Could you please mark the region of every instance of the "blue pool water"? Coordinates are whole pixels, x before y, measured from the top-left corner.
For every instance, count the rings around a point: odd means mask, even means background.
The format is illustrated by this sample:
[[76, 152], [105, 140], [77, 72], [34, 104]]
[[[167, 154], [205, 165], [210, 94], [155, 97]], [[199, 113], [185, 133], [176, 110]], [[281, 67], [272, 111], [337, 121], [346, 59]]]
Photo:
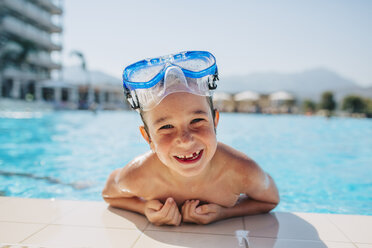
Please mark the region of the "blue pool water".
[[[372, 120], [364, 119], [332, 118], [328, 120], [320, 117], [248, 115], [222, 113], [217, 131], [219, 140], [244, 152], [271, 174], [277, 183], [282, 198], [277, 210], [282, 211], [359, 214], [372, 215]], [[134, 157], [148, 150], [148, 146], [142, 139], [138, 130], [140, 119], [136, 112], [100, 112], [96, 115], [89, 112], [50, 112], [52, 113], [14, 114], [0, 117], [0, 195], [36, 198], [48, 198], [90, 200], [101, 200], [100, 193], [107, 177], [112, 170], [123, 166]]]

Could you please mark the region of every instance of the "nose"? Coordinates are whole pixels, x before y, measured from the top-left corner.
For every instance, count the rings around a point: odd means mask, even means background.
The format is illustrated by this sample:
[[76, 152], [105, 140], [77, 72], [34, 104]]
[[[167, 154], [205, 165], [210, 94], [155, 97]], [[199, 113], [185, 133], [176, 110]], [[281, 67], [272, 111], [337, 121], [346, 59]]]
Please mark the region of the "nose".
[[185, 144], [189, 143], [193, 141], [193, 136], [191, 132], [189, 131], [191, 130], [189, 130], [185, 128], [186, 129], [182, 129], [179, 133], [177, 140], [178, 144]]

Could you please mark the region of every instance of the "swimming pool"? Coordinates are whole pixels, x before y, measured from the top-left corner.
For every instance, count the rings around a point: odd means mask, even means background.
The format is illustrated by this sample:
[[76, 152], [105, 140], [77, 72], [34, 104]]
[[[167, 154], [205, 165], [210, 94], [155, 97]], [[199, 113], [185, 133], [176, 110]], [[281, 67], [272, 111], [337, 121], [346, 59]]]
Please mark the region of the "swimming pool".
[[[222, 113], [217, 133], [218, 140], [245, 152], [274, 177], [280, 191], [281, 202], [276, 210], [282, 211], [358, 214], [372, 215], [372, 120], [362, 119], [309, 117], [284, 115], [278, 116], [235, 114]], [[148, 150], [148, 146], [142, 139], [138, 130], [140, 119], [136, 112], [100, 112], [96, 115], [89, 112], [69, 112], [29, 113], [2, 114], [0, 118], [0, 195], [36, 198], [48, 198], [90, 200], [101, 200], [100, 193], [107, 177], [112, 170], [123, 166], [135, 156]]]

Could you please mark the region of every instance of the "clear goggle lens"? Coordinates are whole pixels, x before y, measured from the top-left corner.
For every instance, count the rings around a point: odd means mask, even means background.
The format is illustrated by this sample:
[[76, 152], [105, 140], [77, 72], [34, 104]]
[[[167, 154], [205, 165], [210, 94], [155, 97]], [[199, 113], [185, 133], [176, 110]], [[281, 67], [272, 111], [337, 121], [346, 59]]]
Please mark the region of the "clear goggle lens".
[[217, 68], [214, 56], [208, 52], [186, 52], [152, 59], [143, 60], [129, 66], [125, 69], [123, 75], [124, 87], [128, 101], [129, 101], [134, 109], [140, 108], [145, 111], [150, 109], [155, 106], [166, 96], [171, 93], [178, 92], [187, 92], [199, 95], [209, 96], [211, 94], [209, 90], [216, 87], [214, 81], [218, 79], [217, 74]]

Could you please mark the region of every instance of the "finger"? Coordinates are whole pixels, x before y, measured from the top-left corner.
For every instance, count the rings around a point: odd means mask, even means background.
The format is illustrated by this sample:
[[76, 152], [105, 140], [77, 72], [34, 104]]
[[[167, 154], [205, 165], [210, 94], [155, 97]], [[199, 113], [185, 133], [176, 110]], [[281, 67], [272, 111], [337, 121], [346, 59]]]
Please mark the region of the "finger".
[[174, 202], [173, 198], [167, 198], [167, 199], [163, 206], [159, 212], [163, 217], [164, 215], [164, 217], [168, 215], [168, 213], [170, 210], [173, 202]]
[[190, 217], [195, 216], [196, 210], [195, 210], [199, 203], [199, 200], [195, 200], [191, 202], [189, 209], [189, 215], [192, 216]]
[[175, 203], [174, 202], [171, 206], [169, 211], [165, 217], [165, 220], [171, 224], [175, 223], [174, 222], [174, 217], [175, 215], [178, 211], [177, 207]]
[[159, 211], [163, 206], [163, 204], [158, 200], [152, 200], [148, 201], [147, 207], [156, 211]]
[[184, 205], [184, 209], [182, 215], [182, 216], [185, 222], [186, 220], [186, 222], [190, 221], [190, 210], [191, 202], [193, 201], [188, 200]]
[[186, 214], [189, 210], [191, 202], [191, 200], [187, 200], [184, 205], [184, 211]]
[[198, 205], [200, 201], [199, 200], [195, 200], [191, 205], [191, 209], [194, 210], [195, 210]]
[[174, 209], [175, 209], [175, 210], [172, 217], [172, 224], [177, 225], [179, 224], [179, 218], [180, 214], [176, 205]]
[[182, 215], [179, 213], [178, 212], [177, 218], [176, 225], [179, 226], [182, 220]]
[[196, 213], [201, 214], [206, 214], [210, 212], [210, 210], [209, 205], [205, 204], [206, 205], [202, 205], [196, 208]]
[[188, 200], [186, 200], [183, 204], [181, 208], [181, 212], [184, 213], [186, 209], [186, 207], [188, 204]]

